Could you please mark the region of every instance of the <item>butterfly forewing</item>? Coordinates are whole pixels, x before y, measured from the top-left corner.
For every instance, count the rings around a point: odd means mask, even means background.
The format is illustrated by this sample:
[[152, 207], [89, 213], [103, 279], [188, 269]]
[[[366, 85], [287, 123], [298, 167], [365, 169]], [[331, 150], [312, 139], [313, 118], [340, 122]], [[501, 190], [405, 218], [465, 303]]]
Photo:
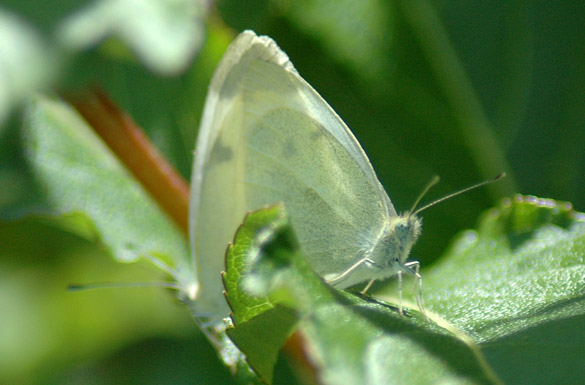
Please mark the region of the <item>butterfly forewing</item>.
[[315, 270], [322, 275], [339, 274], [363, 257], [363, 252], [372, 246], [384, 226], [396, 213], [362, 149], [346, 126], [330, 107], [295, 71], [287, 56], [269, 39], [245, 31], [229, 48], [214, 76], [205, 109], [198, 141], [193, 180], [191, 210], [191, 240], [197, 267], [200, 286], [196, 306], [197, 312], [227, 315], [227, 307], [222, 296], [220, 273], [224, 268], [224, 256], [227, 245], [247, 211], [280, 202], [284, 203], [302, 248]]

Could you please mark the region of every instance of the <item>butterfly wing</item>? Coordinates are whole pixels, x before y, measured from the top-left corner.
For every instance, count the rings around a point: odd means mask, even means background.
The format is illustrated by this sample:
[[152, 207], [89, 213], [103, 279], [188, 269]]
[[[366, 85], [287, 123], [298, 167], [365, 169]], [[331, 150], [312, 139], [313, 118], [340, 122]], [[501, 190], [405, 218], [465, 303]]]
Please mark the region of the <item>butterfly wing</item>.
[[249, 30], [242, 33], [228, 49], [213, 78], [207, 98], [197, 145], [192, 182], [190, 222], [191, 240], [200, 286], [196, 302], [196, 311], [205, 314], [227, 315], [227, 307], [223, 298], [220, 273], [224, 268], [224, 256], [227, 244], [233, 237], [246, 212], [279, 202], [284, 202], [301, 245], [314, 269], [322, 275], [341, 273], [362, 257], [363, 252], [376, 240], [388, 219], [397, 214], [359, 144], [342, 120], [309, 84], [300, 77], [285, 53], [269, 37], [259, 37]]

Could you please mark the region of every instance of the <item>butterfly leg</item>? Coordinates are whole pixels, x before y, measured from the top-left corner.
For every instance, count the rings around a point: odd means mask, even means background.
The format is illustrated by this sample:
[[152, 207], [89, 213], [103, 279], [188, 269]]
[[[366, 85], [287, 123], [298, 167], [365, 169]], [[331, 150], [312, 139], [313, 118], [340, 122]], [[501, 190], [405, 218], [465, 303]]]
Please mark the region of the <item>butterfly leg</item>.
[[402, 270], [401, 270], [399, 271], [398, 272], [398, 313], [400, 313], [400, 315], [404, 315], [404, 311], [402, 311]]
[[422, 314], [426, 317], [426, 314], [424, 304], [424, 299], [422, 293], [422, 276], [419, 272], [420, 268], [420, 264], [417, 260], [403, 264], [407, 271], [415, 277], [414, 282], [413, 291], [415, 296], [415, 300]]
[[342, 281], [346, 278], [354, 271], [360, 266], [365, 263], [375, 264], [375, 262], [368, 258], [363, 258], [357, 262], [342, 273], [334, 277], [329, 279], [325, 278], [326, 282], [332, 285], [334, 285]]
[[366, 293], [371, 287], [375, 281], [375, 279], [371, 279], [365, 287], [360, 293], [365, 295]]

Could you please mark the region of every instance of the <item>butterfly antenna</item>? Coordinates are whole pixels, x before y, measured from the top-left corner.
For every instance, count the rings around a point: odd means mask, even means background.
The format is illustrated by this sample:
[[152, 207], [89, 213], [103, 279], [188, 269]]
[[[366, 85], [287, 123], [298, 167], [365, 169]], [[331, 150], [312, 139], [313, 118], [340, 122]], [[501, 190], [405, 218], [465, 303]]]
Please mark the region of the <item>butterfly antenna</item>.
[[147, 287], [160, 287], [173, 289], [177, 290], [181, 290], [181, 288], [178, 284], [170, 282], [137, 282], [115, 283], [110, 283], [106, 282], [104, 283], [82, 284], [73, 284], [68, 286], [67, 289], [69, 291], [82, 291], [98, 289], [138, 288]]
[[[417, 214], [437, 204], [469, 191], [485, 185], [493, 183], [502, 179], [506, 176], [505, 171], [493, 178], [476, 184], [455, 192], [434, 201], [420, 208], [413, 213]], [[425, 194], [428, 188], [428, 187], [424, 190]], [[417, 204], [420, 199], [420, 197], [417, 201]]]
[[185, 289], [180, 283], [180, 276], [177, 270], [173, 269], [165, 263], [154, 257], [149, 254], [145, 254], [141, 256], [146, 259], [172, 277], [176, 282], [159, 281], [143, 282], [121, 282], [117, 283], [109, 282], [86, 284], [72, 284], [67, 287], [67, 291], [82, 291], [98, 289], [125, 288], [152, 287], [167, 288], [181, 291]]
[[141, 256], [146, 259], [153, 264], [168, 274], [175, 279], [176, 282], [180, 282], [180, 276], [179, 272], [160, 260], [149, 254], [145, 254]]
[[435, 185], [440, 181], [440, 177], [438, 175], [434, 175], [433, 177], [427, 184], [423, 190], [419, 195], [415, 201], [412, 207], [409, 211], [409, 213], [414, 214], [418, 213], [421, 210], [414, 211], [421, 200], [431, 188]]

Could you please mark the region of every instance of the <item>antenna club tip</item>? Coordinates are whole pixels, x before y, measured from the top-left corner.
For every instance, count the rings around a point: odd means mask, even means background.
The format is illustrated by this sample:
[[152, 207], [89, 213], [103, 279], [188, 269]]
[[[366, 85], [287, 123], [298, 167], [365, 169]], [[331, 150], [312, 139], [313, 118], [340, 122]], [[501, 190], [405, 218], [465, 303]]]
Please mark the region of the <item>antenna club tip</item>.
[[506, 172], [502, 172], [496, 176], [496, 177], [492, 180], [497, 181], [506, 177], [507, 176]]

